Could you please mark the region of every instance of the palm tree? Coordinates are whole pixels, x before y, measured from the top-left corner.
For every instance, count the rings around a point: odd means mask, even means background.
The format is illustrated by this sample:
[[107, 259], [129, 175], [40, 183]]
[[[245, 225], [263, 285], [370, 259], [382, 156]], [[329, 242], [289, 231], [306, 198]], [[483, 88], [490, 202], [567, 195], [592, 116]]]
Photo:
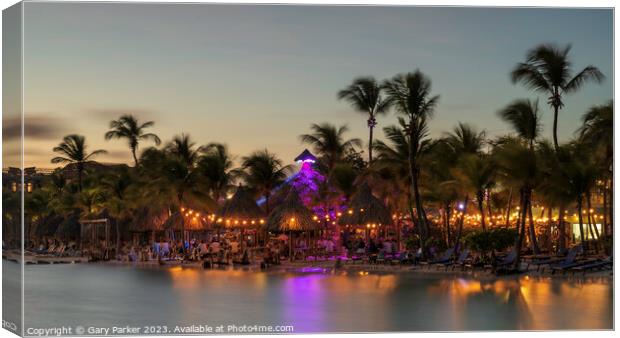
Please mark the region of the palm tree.
[[274, 154], [265, 149], [265, 150], [256, 151], [248, 156], [242, 159], [243, 177], [248, 185], [258, 192], [265, 200], [265, 207], [267, 214], [270, 211], [269, 200], [272, 190], [282, 184], [293, 168], [289, 165], [284, 166], [282, 161]]
[[552, 144], [546, 140], [538, 143], [536, 154], [540, 165], [541, 179], [541, 183], [537, 189], [537, 194], [545, 203], [549, 210], [549, 218], [551, 222], [553, 218], [552, 208], [558, 208], [557, 227], [559, 235], [557, 248], [560, 253], [566, 248], [566, 225], [564, 221], [564, 212], [574, 200], [572, 193], [568, 187], [570, 186], [569, 178], [563, 174], [562, 164], [555, 151]]
[[[538, 101], [532, 101], [524, 99], [514, 101], [506, 107], [499, 111], [498, 116], [511, 125], [521, 140], [527, 143], [532, 156], [536, 156], [534, 145], [542, 131], [542, 126], [540, 121], [541, 117], [538, 107]], [[531, 243], [535, 253], [538, 254], [539, 249], [535, 233], [534, 223], [532, 215], [532, 206], [530, 202], [528, 212], [530, 217], [529, 230]]]
[[528, 51], [525, 62], [517, 64], [511, 73], [511, 79], [513, 83], [521, 82], [527, 87], [535, 91], [544, 93], [548, 95], [548, 103], [554, 109], [553, 137], [554, 147], [557, 152], [559, 148], [557, 137], [558, 117], [559, 110], [564, 106], [563, 101], [563, 96], [577, 91], [588, 81], [602, 82], [604, 76], [596, 67], [589, 65], [576, 74], [574, 74], [571, 68], [571, 63], [568, 57], [571, 47], [570, 45], [560, 48], [552, 44], [542, 44]]
[[416, 221], [414, 216], [413, 207], [413, 203], [409, 165], [409, 137], [404, 131], [405, 122], [403, 118], [399, 117], [400, 126], [389, 126], [382, 129], [389, 144], [381, 140], [377, 140], [374, 144], [374, 149], [378, 155], [374, 163], [370, 168], [372, 173], [376, 174], [381, 181], [388, 181], [381, 185], [389, 184], [390, 193], [388, 197], [393, 200], [392, 204], [397, 205], [402, 204], [395, 199], [396, 191], [402, 191], [404, 196], [406, 196], [406, 206], [412, 221]]
[[373, 148], [373, 131], [377, 124], [376, 118], [378, 115], [386, 113], [389, 107], [389, 101], [383, 99], [381, 94], [382, 88], [373, 77], [361, 77], [356, 79], [346, 88], [338, 92], [338, 99], [348, 101], [355, 110], [362, 113], [367, 114], [368, 118], [367, 123], [369, 130], [369, 141], [368, 145], [369, 159], [370, 164], [373, 160], [372, 152]]
[[453, 234], [452, 227], [450, 223], [453, 208], [460, 195], [468, 195], [453, 175], [454, 169], [457, 165], [458, 156], [453, 147], [443, 138], [433, 143], [425, 165], [427, 173], [423, 179], [424, 185], [423, 195], [425, 199], [436, 203], [441, 214], [445, 235], [445, 242], [448, 247], [453, 247]]
[[314, 148], [314, 152], [319, 156], [323, 163], [327, 166], [328, 172], [331, 172], [336, 163], [342, 161], [348, 150], [361, 146], [361, 141], [357, 138], [345, 140], [343, 135], [348, 131], [348, 127], [345, 125], [337, 127], [328, 123], [322, 123], [320, 124], [312, 124], [311, 127], [313, 133], [300, 135], [300, 140], [313, 146]]
[[519, 99], [521, 100], [516, 100], [498, 112], [498, 114], [502, 119], [510, 124], [517, 134], [520, 137], [528, 143], [531, 149], [533, 149], [534, 144], [539, 137], [542, 131], [541, 118], [538, 107], [538, 100], [532, 101], [525, 99]]
[[110, 129], [105, 135], [106, 140], [126, 138], [127, 139], [136, 167], [138, 166], [138, 159], [136, 154], [140, 141], [145, 140], [152, 140], [157, 146], [162, 142], [157, 135], [152, 133], [146, 133], [145, 129], [153, 126], [154, 122], [150, 121], [140, 124], [134, 116], [130, 115], [123, 115], [117, 120], [110, 121]]
[[128, 197], [130, 190], [135, 182], [135, 178], [131, 174], [127, 167], [121, 167], [121, 168], [103, 177], [101, 181], [101, 187], [106, 194], [106, 198], [104, 203], [109, 212], [116, 220], [116, 249], [118, 253], [120, 249], [121, 232], [120, 228], [125, 216], [129, 215], [131, 208], [131, 203]]
[[595, 158], [600, 164], [602, 170], [603, 186], [603, 205], [604, 225], [603, 230], [606, 235], [608, 221], [613, 219], [613, 194], [609, 193], [613, 184], [613, 101], [609, 101], [607, 104], [593, 107], [582, 117], [583, 124], [579, 131], [579, 142], [594, 150]]
[[528, 146], [524, 145], [521, 140], [505, 138], [495, 146], [493, 155], [498, 167], [498, 176], [503, 179], [505, 185], [513, 188], [519, 192], [520, 199], [519, 206], [520, 215], [516, 224], [517, 236], [515, 240], [515, 249], [517, 256], [514, 266], [515, 270], [519, 265], [521, 248], [526, 234], [525, 225], [528, 211], [532, 201], [532, 191], [536, 187], [539, 180], [540, 171], [538, 162]]
[[428, 144], [428, 127], [427, 122], [432, 116], [436, 105], [440, 96], [431, 96], [431, 80], [418, 70], [411, 73], [403, 74], [399, 74], [384, 83], [384, 87], [389, 101], [391, 105], [397, 112], [405, 117], [405, 131], [409, 139], [409, 154], [408, 158], [409, 166], [409, 174], [414, 197], [417, 217], [421, 230], [422, 240], [425, 241], [429, 230], [419, 188], [420, 162], [422, 155], [427, 148]]
[[57, 146], [53, 148], [53, 152], [63, 155], [52, 158], [51, 163], [57, 164], [58, 163], [74, 164], [76, 167], [78, 175], [78, 191], [82, 192], [82, 177], [85, 163], [98, 155], [107, 153], [106, 151], [101, 149], [88, 153], [84, 136], [73, 134], [64, 137], [62, 142]]
[[460, 156], [456, 166], [453, 171], [453, 174], [458, 180], [466, 191], [472, 192], [476, 197], [478, 209], [481, 216], [481, 226], [483, 231], [486, 231], [486, 224], [484, 207], [483, 205], [485, 193], [494, 185], [495, 167], [490, 158], [475, 154], [465, 154]]
[[174, 137], [166, 146], [166, 151], [173, 156], [177, 158], [190, 168], [194, 166], [199, 155], [199, 149], [195, 148], [196, 144], [192, 141], [190, 136], [185, 134], [181, 134]]
[[464, 154], [476, 154], [480, 153], [485, 142], [486, 135], [486, 131], [478, 131], [472, 126], [468, 124], [459, 122], [457, 126], [453, 128], [452, 132], [446, 135], [445, 140], [446, 143], [453, 148], [453, 153], [457, 156]]
[[206, 178], [208, 187], [211, 192], [213, 198], [217, 203], [226, 194], [233, 185], [235, 177], [236, 171], [232, 169], [233, 165], [233, 159], [229, 153], [226, 145], [218, 143], [211, 143], [201, 149], [205, 153], [198, 159], [198, 168], [201, 174]]
[[588, 197], [596, 182], [598, 176], [599, 170], [593, 161], [589, 149], [577, 143], [572, 143], [566, 150], [562, 160], [562, 169], [561, 173], [565, 176], [564, 183], [570, 195], [576, 203], [578, 216], [580, 237], [585, 249], [587, 249], [587, 245], [583, 224], [583, 214], [584, 208], [587, 204]]

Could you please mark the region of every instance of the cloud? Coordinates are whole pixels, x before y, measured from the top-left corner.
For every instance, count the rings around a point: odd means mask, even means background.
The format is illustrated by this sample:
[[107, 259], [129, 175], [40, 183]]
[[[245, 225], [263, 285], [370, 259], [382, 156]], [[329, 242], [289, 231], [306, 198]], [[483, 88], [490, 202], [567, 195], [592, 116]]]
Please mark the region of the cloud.
[[[42, 115], [30, 115], [26, 112], [24, 131], [26, 139], [37, 140], [49, 140], [61, 137], [66, 130], [64, 120], [55, 117]], [[21, 135], [21, 119], [20, 115], [15, 117], [5, 117], [3, 120], [2, 132], [4, 141], [10, 141], [19, 139]]]
[[102, 108], [97, 108], [95, 109], [91, 109], [87, 111], [88, 115], [103, 121], [109, 121], [117, 119], [123, 115], [129, 114], [134, 116], [140, 121], [145, 121], [152, 120], [155, 115], [156, 115], [154, 111], [146, 109], [140, 108], [114, 108], [110, 109]]

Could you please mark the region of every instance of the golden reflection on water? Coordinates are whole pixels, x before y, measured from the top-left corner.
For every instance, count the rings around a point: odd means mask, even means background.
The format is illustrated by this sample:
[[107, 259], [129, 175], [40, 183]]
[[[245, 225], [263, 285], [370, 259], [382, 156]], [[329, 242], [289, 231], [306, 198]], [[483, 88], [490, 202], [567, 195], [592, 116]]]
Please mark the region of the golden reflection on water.
[[[480, 280], [459, 278], [442, 280], [439, 284], [427, 288], [429, 293], [439, 295], [446, 294], [450, 297], [452, 304], [452, 315], [458, 322], [463, 323], [461, 319], [465, 316], [471, 303], [491, 300], [497, 304], [503, 304], [507, 307], [513, 307], [516, 315], [515, 322], [517, 329], [536, 330], [545, 330], [566, 328], [577, 329], [591, 329], [606, 328], [610, 320], [611, 312], [609, 305], [611, 295], [610, 288], [611, 281], [603, 279], [582, 280], [578, 279], [554, 280], [550, 277], [534, 278], [527, 276], [517, 279]], [[566, 316], [562, 319], [562, 312], [567, 309], [577, 310], [578, 315]]]

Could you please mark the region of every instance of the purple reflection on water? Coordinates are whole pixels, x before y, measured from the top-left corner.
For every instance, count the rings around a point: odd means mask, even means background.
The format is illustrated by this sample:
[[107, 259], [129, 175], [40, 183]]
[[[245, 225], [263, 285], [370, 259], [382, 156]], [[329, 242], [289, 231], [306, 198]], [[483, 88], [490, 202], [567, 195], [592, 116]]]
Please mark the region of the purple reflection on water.
[[328, 312], [326, 310], [324, 285], [320, 282], [328, 276], [321, 273], [311, 273], [304, 275], [288, 275], [283, 284], [283, 288], [282, 293], [285, 300], [283, 308], [283, 316], [285, 323], [290, 323], [295, 326], [295, 332], [319, 332], [328, 330], [325, 317]]

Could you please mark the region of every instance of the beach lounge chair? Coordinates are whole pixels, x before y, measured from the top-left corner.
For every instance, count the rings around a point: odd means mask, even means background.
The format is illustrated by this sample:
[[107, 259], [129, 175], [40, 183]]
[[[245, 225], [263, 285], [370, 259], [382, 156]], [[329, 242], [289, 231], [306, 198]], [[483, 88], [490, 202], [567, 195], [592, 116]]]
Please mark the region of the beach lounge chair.
[[529, 269], [529, 265], [537, 265], [537, 271], [539, 271], [541, 267], [547, 266], [553, 264], [560, 263], [564, 261], [574, 261], [577, 255], [582, 252], [582, 245], [577, 245], [570, 248], [565, 257], [558, 257], [541, 260], [536, 261], [528, 262], [526, 269]]
[[449, 248], [437, 259], [425, 262], [420, 262], [421, 265], [425, 265], [429, 267], [430, 270], [430, 266], [440, 264], [445, 264], [451, 262], [453, 254], [454, 254], [454, 248]]
[[451, 264], [445, 264], [446, 271], [451, 266], [452, 270], [457, 269], [455, 268], [460, 267], [462, 271], [463, 269], [464, 271], [465, 265], [469, 257], [469, 251], [468, 249], [464, 249], [459, 255], [456, 261], [455, 261]]
[[491, 268], [493, 272], [498, 273], [510, 270], [510, 267], [514, 264], [517, 257], [517, 254], [516, 249], [512, 249], [509, 254], [494, 265], [496, 266], [490, 265], [492, 266], [486, 265], [485, 268], [491, 267], [489, 268]]
[[611, 256], [610, 256], [602, 260], [596, 261], [578, 266], [573, 267], [570, 269], [573, 273], [573, 276], [577, 272], [582, 272], [585, 277], [586, 272], [590, 271], [594, 271], [596, 270], [600, 271], [613, 268], [613, 260]]
[[553, 269], [553, 267], [567, 267], [575, 263], [576, 258], [578, 254], [582, 253], [583, 249], [582, 245], [576, 245], [570, 249], [566, 257], [558, 259], [551, 259], [544, 262], [537, 262], [538, 269], [542, 268], [541, 272], [544, 272], [546, 266]]

